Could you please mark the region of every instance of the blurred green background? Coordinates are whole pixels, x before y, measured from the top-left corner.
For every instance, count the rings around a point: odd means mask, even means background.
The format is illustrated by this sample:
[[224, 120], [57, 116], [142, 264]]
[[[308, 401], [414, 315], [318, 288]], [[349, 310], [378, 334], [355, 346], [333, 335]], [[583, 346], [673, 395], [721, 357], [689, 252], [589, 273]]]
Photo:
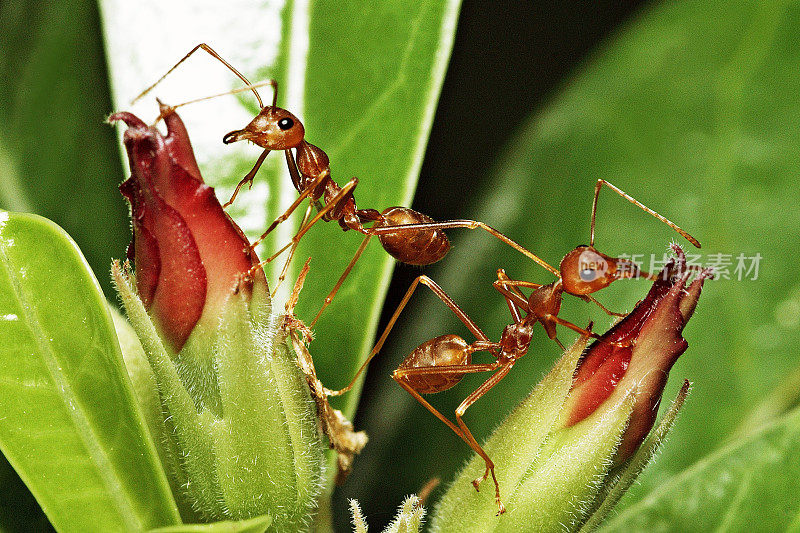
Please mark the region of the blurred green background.
[[[504, 2], [489, 4], [469, 0], [463, 3], [455, 44], [413, 207], [437, 219], [476, 218], [493, 225], [555, 265], [571, 248], [588, 240], [588, 219], [595, 179], [604, 177], [685, 228], [703, 242], [699, 261], [709, 264], [715, 254], [731, 255], [730, 279], [709, 282], [695, 317], [684, 332], [691, 347], [674, 368], [666, 396], [673, 396], [683, 377], [693, 380], [695, 389], [661, 457], [622, 503], [628, 505], [712, 450], [762, 421], [747, 419], [750, 411], [778, 412], [795, 403], [796, 388], [772, 394], [795, 370], [800, 339], [800, 284], [794, 262], [800, 218], [797, 172], [800, 156], [800, 4], [793, 2]], [[113, 129], [102, 124], [111, 107], [96, 4], [86, 0], [65, 3], [4, 0], [0, 5], [0, 208], [40, 213], [61, 225], [77, 240], [107, 291], [109, 259], [121, 256], [129, 238], [126, 208], [115, 187], [124, 176]], [[401, 498], [437, 475], [446, 483], [471, 453], [468, 447], [392, 382], [388, 375], [417, 344], [442, 333], [468, 334], [440, 302], [422, 291], [416, 298], [368, 375], [355, 426], [368, 430], [371, 440], [336, 499], [340, 530], [347, 529], [346, 498], [357, 498], [376, 531], [391, 518]], [[443, 263], [425, 270], [495, 339], [510, 319], [506, 305], [490, 287], [499, 266], [514, 278], [549, 283], [548, 275], [485, 234], [454, 234], [454, 249]], [[676, 234], [616, 196], [603, 193], [598, 218], [597, 245], [604, 253], [661, 255]], [[560, 352], [555, 344], [539, 334], [528, 355], [505, 380], [471, 408], [465, 418], [475, 434], [483, 438], [541, 377]], [[9, 530], [40, 530], [45, 521], [17, 478], [6, 468], [1, 473], [0, 526]], [[629, 310], [648, 288], [642, 282], [619, 283], [597, 296], [613, 310]], [[598, 330], [610, 324], [608, 318], [583, 302], [568, 300], [563, 317], [580, 324], [594, 318]], [[386, 319], [419, 269], [399, 266], [383, 312]], [[481, 382], [477, 375], [433, 400], [447, 414]], [[761, 256], [758, 278], [738, 280], [734, 270], [737, 255]]]

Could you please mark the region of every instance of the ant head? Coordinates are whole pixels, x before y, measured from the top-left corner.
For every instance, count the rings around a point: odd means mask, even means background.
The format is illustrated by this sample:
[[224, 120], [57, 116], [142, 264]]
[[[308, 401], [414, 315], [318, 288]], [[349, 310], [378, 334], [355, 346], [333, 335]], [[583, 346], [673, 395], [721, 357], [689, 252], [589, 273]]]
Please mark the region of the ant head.
[[608, 286], [619, 277], [618, 268], [620, 260], [601, 253], [591, 246], [583, 246], [577, 247], [564, 256], [559, 266], [564, 289], [568, 293], [575, 295], [584, 295], [593, 293]]
[[223, 137], [223, 143], [228, 144], [242, 140], [248, 140], [263, 148], [271, 150], [285, 150], [296, 147], [304, 140], [304, 128], [300, 120], [287, 110], [273, 106], [266, 106], [261, 111], [244, 129], [232, 131]]

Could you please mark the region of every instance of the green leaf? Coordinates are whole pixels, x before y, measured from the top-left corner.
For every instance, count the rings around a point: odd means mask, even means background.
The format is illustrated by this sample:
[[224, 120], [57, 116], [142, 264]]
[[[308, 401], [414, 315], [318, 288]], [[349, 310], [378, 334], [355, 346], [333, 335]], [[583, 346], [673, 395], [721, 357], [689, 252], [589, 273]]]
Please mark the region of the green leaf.
[[669, 481], [662, 484], [642, 501], [631, 506], [608, 522], [600, 531], [604, 532], [621, 531], [743, 531], [748, 530], [769, 531], [796, 530], [800, 525], [800, 497], [797, 492], [797, 479], [800, 474], [800, 464], [797, 460], [800, 450], [800, 410], [795, 410], [775, 423], [748, 437], [731, 444], [697, 463]]
[[[797, 162], [800, 157], [800, 73], [800, 44], [795, 36], [800, 17], [798, 5], [778, 2], [692, 0], [652, 4], [615, 35], [536, 113], [499, 158], [485, 189], [475, 192], [472, 207], [458, 214], [493, 225], [554, 265], [571, 249], [588, 241], [592, 193], [596, 179], [605, 178], [694, 234], [703, 244], [700, 261], [708, 265], [716, 254], [728, 254], [730, 279], [709, 282], [692, 321], [683, 332], [690, 346], [674, 367], [665, 397], [674, 397], [684, 377], [696, 386], [659, 458], [621, 502], [634, 502], [659, 482], [684, 469], [725, 442], [747, 411], [794, 369], [800, 349], [800, 288], [794, 266], [800, 242], [798, 211]], [[428, 477], [453, 472], [472, 451], [386, 376], [375, 386], [383, 392], [365, 427], [389, 443], [375, 460], [382, 467], [383, 479], [399, 479], [397, 492], [412, 491]], [[438, 269], [428, 272], [494, 341], [511, 319], [504, 301], [490, 286], [497, 268], [503, 267], [512, 278], [547, 284], [553, 279], [548, 273], [481, 232], [454, 235], [454, 249]], [[604, 253], [662, 256], [669, 240], [681, 238], [670, 229], [606, 190], [600, 196], [596, 245]], [[464, 419], [480, 442], [558, 355], [558, 347], [539, 330], [529, 352], [506, 378], [470, 408]], [[415, 297], [403, 316], [414, 317], [406, 328], [395, 328], [381, 356], [397, 363], [417, 345], [434, 336], [465, 331], [440, 301], [425, 294]], [[646, 283], [622, 281], [595, 295], [613, 311], [629, 310], [647, 291]], [[573, 298], [565, 298], [562, 317], [583, 326], [593, 318], [596, 332], [606, 330], [611, 320], [592, 306]], [[481, 383], [478, 375], [431, 400], [447, 414]], [[737, 255], [762, 256], [758, 279], [736, 279]], [[360, 488], [367, 493], [378, 492], [382, 479]], [[568, 331], [558, 331], [562, 343], [570, 340]]]
[[263, 533], [272, 523], [272, 518], [265, 515], [242, 521], [227, 521], [215, 522], [207, 524], [188, 524], [164, 527], [152, 530], [149, 533]]
[[[115, 187], [124, 179], [113, 136], [103, 121], [111, 109], [104, 63], [97, 7], [93, 0], [78, 0], [60, 5], [39, 3], [34, 0], [8, 0], [0, 5], [0, 151], [0, 209], [34, 212], [57, 222], [75, 239], [95, 272], [106, 272], [110, 257], [120, 254], [129, 233], [129, 226], [125, 218], [126, 207]], [[110, 289], [109, 276], [99, 276], [103, 289]]]
[[76, 245], [61, 229], [40, 216], [0, 213], [0, 335], [3, 339], [0, 372], [0, 448], [33, 493], [55, 527], [62, 530], [96, 529], [109, 530], [138, 530], [180, 522], [177, 509], [142, 416], [135, 401], [103, 294]]

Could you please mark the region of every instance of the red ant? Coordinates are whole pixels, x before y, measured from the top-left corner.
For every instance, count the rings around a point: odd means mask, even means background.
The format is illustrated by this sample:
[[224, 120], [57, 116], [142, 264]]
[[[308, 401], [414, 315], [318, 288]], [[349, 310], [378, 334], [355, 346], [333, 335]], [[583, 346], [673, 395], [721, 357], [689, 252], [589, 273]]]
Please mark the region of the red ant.
[[[226, 207], [233, 202], [242, 186], [250, 184], [271, 150], [283, 150], [293, 185], [300, 194], [296, 201], [274, 221], [252, 246], [257, 246], [277, 225], [286, 220], [306, 197], [310, 200], [298, 232], [289, 243], [263, 262], [267, 264], [288, 248], [292, 248], [277, 283], [281, 283], [299, 241], [312, 225], [321, 219], [327, 221], [337, 220], [343, 230], [354, 230], [366, 236], [364, 240], [311, 324], [312, 327], [331, 301], [358, 259], [372, 236], [376, 235], [384, 249], [398, 261], [414, 265], [428, 265], [442, 259], [450, 249], [450, 242], [442, 230], [456, 228], [483, 229], [544, 266], [544, 262], [498, 231], [481, 222], [469, 220], [457, 220], [438, 222], [423, 214], [406, 207], [390, 207], [382, 212], [372, 209], [358, 209], [352, 194], [359, 180], [355, 177], [341, 188], [331, 177], [329, 158], [323, 150], [307, 142], [303, 123], [288, 110], [277, 107], [277, 81], [270, 80], [262, 85], [271, 85], [273, 89], [272, 105], [265, 106], [256, 88], [248, 79], [205, 43], [195, 47], [154, 83], [135, 98], [134, 103], [150, 91], [196, 51], [203, 50], [222, 63], [246, 84], [246, 88], [233, 91], [252, 90], [262, 111], [243, 129], [230, 132], [222, 138], [225, 145], [247, 139], [264, 149], [250, 172], [240, 181]], [[317, 207], [318, 213], [309, 221], [312, 207]], [[194, 100], [170, 107], [173, 109], [199, 100]]]
[[[700, 247], [697, 240], [676, 225], [601, 178], [596, 186], [591, 218], [590, 245], [577, 247], [563, 257], [558, 271], [540, 260], [558, 279], [547, 285], [509, 279], [501, 268], [493, 286], [505, 299], [512, 316], [512, 323], [505, 327], [498, 342], [491, 341], [468, 315], [432, 279], [423, 275], [416, 278], [397, 307], [378, 341], [350, 383], [341, 390], [328, 392], [329, 396], [347, 393], [372, 359], [379, 352], [401, 313], [419, 284], [427, 286], [458, 318], [477, 339], [472, 344], [455, 334], [441, 335], [421, 344], [406, 357], [391, 376], [395, 381], [469, 445], [485, 462], [486, 467], [483, 475], [472, 482], [476, 489], [491, 474], [495, 487], [495, 497], [500, 515], [505, 511], [492, 461], [473, 436], [462, 418], [467, 409], [502, 380], [510, 371], [519, 358], [526, 354], [530, 346], [535, 325], [540, 322], [550, 338], [563, 347], [556, 337], [556, 323], [589, 337], [600, 338], [590, 328], [584, 329], [558, 317], [564, 292], [595, 303], [612, 316], [626, 316], [610, 312], [590, 295], [620, 279], [642, 277], [654, 280], [657, 276], [641, 271], [633, 261], [608, 256], [594, 249], [594, 230], [598, 196], [603, 184], [677, 231], [694, 245]], [[429, 403], [422, 395], [445, 391], [456, 385], [465, 375], [480, 372], [494, 373], [455, 409], [455, 424]], [[474, 352], [487, 351], [495, 358], [494, 362], [475, 364], [471, 361]], [[530, 287], [534, 291], [526, 298], [517, 287]]]

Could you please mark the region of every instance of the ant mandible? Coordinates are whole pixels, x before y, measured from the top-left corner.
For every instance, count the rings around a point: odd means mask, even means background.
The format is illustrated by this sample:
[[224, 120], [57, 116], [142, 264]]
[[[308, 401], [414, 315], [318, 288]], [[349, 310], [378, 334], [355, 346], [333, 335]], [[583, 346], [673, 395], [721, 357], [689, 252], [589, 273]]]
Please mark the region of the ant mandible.
[[[261, 110], [245, 128], [229, 132], [222, 139], [227, 144], [244, 140], [250, 141], [264, 149], [254, 166], [238, 184], [231, 198], [223, 207], [229, 206], [245, 184], [251, 184], [257, 172], [269, 153], [274, 150], [284, 151], [289, 174], [300, 196], [267, 229], [251, 246], [256, 247], [308, 197], [310, 201], [297, 233], [289, 243], [263, 262], [267, 264], [291, 246], [291, 250], [277, 283], [281, 283], [300, 239], [318, 220], [338, 221], [343, 230], [354, 230], [365, 235], [365, 238], [310, 325], [314, 325], [323, 311], [328, 306], [361, 255], [372, 236], [377, 236], [384, 249], [398, 261], [413, 265], [428, 265], [440, 260], [448, 253], [451, 245], [443, 230], [455, 228], [482, 229], [536, 261], [545, 266], [544, 262], [498, 231], [481, 222], [470, 220], [455, 220], [440, 222], [409, 208], [394, 206], [379, 212], [373, 209], [358, 209], [352, 193], [359, 181], [355, 177], [341, 188], [331, 177], [329, 158], [323, 150], [306, 141], [304, 125], [293, 113], [277, 106], [277, 82], [273, 80], [254, 85], [241, 73], [209, 46], [203, 43], [196, 46], [154, 83], [136, 97], [134, 103], [148, 93], [179, 66], [198, 50], [203, 50], [222, 63], [248, 86], [231, 92], [252, 91]], [[256, 87], [270, 84], [274, 90], [272, 104], [265, 107]], [[207, 98], [202, 98], [169, 107], [173, 109]], [[312, 207], [317, 207], [318, 213], [309, 221]]]
[[[476, 440], [463, 420], [466, 410], [504, 378], [519, 359], [528, 352], [536, 322], [541, 323], [549, 337], [563, 347], [556, 337], [556, 325], [560, 324], [588, 337], [599, 338], [590, 328], [584, 329], [558, 317], [564, 292], [595, 303], [608, 314], [622, 316], [611, 312], [590, 296], [619, 279], [642, 277], [657, 279], [654, 275], [641, 271], [634, 262], [605, 255], [594, 248], [595, 217], [600, 190], [605, 185], [671, 227], [699, 248], [700, 242], [663, 216], [648, 208], [607, 181], [600, 179], [596, 185], [591, 217], [590, 245], [577, 247], [564, 256], [558, 271], [544, 263], [557, 277], [556, 281], [546, 285], [509, 279], [501, 268], [493, 286], [505, 299], [512, 317], [512, 323], [505, 327], [498, 342], [491, 341], [476, 324], [438, 284], [424, 274], [414, 280], [396, 309], [376, 344], [349, 384], [339, 391], [329, 391], [330, 396], [343, 394], [352, 389], [359, 376], [380, 350], [402, 311], [419, 285], [425, 285], [448, 307], [477, 339], [470, 344], [460, 336], [452, 334], [438, 336], [420, 345], [409, 354], [391, 375], [395, 381], [470, 446], [485, 462], [484, 474], [472, 482], [476, 489], [490, 474], [494, 483], [498, 515], [505, 512], [493, 462]], [[455, 410], [455, 424], [426, 400], [423, 395], [445, 391], [458, 384], [466, 374], [492, 372], [491, 376], [462, 402]], [[489, 352], [496, 360], [483, 364], [473, 364], [472, 354], [482, 351]], [[524, 286], [535, 289], [527, 298], [517, 289]], [[683, 257], [683, 252], [674, 244], [673, 249]]]

